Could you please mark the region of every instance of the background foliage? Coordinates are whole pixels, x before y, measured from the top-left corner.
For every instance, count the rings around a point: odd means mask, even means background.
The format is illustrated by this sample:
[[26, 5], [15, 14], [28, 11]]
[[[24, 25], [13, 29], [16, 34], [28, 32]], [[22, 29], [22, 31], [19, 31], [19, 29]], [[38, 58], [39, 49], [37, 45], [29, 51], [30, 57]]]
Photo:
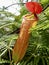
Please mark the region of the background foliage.
[[[30, 31], [30, 37], [28, 42], [29, 44], [27, 51], [24, 57], [18, 64], [19, 65], [49, 65], [49, 7], [47, 7], [42, 13], [38, 15], [39, 19], [39, 22], [38, 22], [36, 27], [35, 28], [31, 28]], [[25, 8], [24, 4], [23, 3], [23, 0], [20, 0], [20, 3], [22, 3], [22, 4], [18, 4], [21, 6], [20, 12], [19, 10], [20, 14], [20, 15], [17, 16], [7, 11], [6, 10], [5, 8], [1, 9], [0, 7], [0, 65], [7, 65], [5, 64], [10, 65], [17, 65], [15, 63], [11, 63], [13, 62], [12, 57], [11, 53], [12, 55], [12, 49], [14, 45], [15, 40], [18, 38], [19, 32], [18, 34], [21, 24], [22, 20], [22, 16], [28, 13], [29, 13]], [[49, 5], [49, 0], [39, 0], [39, 4], [40, 2], [43, 7], [44, 9], [46, 5], [47, 6], [48, 3]], [[25, 1], [27, 2], [29, 0]]]

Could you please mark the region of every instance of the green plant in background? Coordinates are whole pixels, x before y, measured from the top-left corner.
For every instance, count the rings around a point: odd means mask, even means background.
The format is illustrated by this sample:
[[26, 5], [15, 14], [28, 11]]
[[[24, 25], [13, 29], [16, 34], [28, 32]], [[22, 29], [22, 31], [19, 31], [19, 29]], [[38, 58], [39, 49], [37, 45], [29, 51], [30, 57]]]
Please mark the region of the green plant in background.
[[41, 0], [39, 1], [43, 4], [47, 4], [49, 1], [49, 0]]
[[[49, 65], [49, 7], [47, 7], [47, 9], [42, 12], [42, 13], [38, 15], [39, 19], [39, 22], [38, 22], [36, 27], [35, 28], [31, 28], [30, 31], [31, 32], [30, 35], [29, 42], [28, 40], [29, 45], [26, 53], [24, 57], [18, 64], [19, 65]], [[23, 5], [20, 10], [20, 15], [17, 16], [11, 13], [4, 10], [0, 9], [0, 65], [7, 65], [5, 64], [11, 65], [15, 65], [17, 64], [13, 63], [12, 57], [11, 53], [12, 55], [12, 48], [14, 47], [14, 43], [15, 41], [18, 37], [19, 33], [15, 32], [12, 32], [16, 30], [17, 32], [19, 27], [20, 29], [22, 18], [22, 16], [28, 13], [29, 13], [25, 8]], [[43, 8], [45, 4], [46, 6], [48, 2], [48, 1], [49, 0], [42, 0], [40, 1], [42, 5], [43, 3]]]

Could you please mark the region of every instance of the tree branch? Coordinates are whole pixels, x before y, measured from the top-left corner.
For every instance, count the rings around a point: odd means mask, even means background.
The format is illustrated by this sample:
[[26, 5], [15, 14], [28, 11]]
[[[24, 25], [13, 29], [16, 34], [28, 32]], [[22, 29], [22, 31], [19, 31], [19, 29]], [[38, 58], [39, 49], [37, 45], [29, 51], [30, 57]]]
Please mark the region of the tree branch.
[[16, 3], [12, 4], [4, 8], [6, 9], [14, 5], [15, 5], [19, 4], [17, 5], [24, 4], [26, 3]]

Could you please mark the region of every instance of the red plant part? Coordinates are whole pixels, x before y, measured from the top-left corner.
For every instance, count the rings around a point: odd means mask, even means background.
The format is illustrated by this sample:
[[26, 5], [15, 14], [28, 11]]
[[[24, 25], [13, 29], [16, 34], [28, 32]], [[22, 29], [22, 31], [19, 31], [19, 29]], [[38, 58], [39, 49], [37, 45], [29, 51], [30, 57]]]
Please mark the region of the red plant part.
[[13, 53], [12, 52], [12, 57], [15, 63], [16, 61], [16, 63], [21, 60], [22, 60], [22, 59], [24, 56], [26, 52], [28, 45], [28, 40], [30, 35], [29, 31], [30, 27], [34, 27], [35, 26], [37, 22], [37, 17], [36, 19], [35, 15], [31, 14], [28, 14], [24, 16], [21, 27], [19, 36], [14, 46]]
[[26, 8], [29, 9], [27, 10], [35, 14], [40, 14], [41, 13], [43, 9], [41, 5], [39, 3], [35, 2], [27, 2], [26, 4]]

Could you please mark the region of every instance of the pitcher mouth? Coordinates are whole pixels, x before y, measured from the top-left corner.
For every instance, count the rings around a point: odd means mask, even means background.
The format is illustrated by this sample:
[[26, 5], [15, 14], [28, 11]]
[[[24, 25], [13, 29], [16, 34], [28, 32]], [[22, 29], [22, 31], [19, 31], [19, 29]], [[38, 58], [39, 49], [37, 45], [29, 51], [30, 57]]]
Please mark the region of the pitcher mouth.
[[23, 16], [24, 19], [29, 20], [38, 20], [38, 17], [34, 14], [27, 14]]

